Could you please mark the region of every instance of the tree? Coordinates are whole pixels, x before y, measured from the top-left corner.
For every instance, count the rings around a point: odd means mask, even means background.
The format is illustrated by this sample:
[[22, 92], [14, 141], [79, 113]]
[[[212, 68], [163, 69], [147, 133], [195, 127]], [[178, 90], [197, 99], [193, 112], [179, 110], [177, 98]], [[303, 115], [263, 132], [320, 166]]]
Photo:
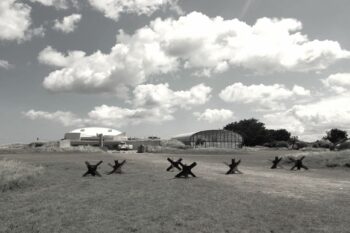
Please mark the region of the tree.
[[290, 137], [290, 140], [289, 140], [292, 145], [293, 150], [294, 149], [296, 144], [298, 141], [298, 136], [294, 136]]
[[225, 130], [228, 130], [236, 132], [240, 134], [243, 138], [243, 145], [250, 146], [262, 145], [263, 144], [268, 141], [267, 132], [264, 123], [258, 121], [257, 119], [252, 118], [250, 119], [245, 119], [238, 122], [234, 122], [229, 124], [224, 127]]
[[342, 130], [336, 129], [338, 128], [334, 128], [329, 131], [326, 132], [327, 135], [322, 139], [327, 139], [333, 143], [336, 144], [343, 141], [347, 139], [347, 132]]
[[275, 141], [289, 141], [291, 135], [290, 131], [289, 133], [286, 129], [280, 129], [276, 130], [272, 129], [269, 129], [268, 131], [267, 129], [268, 139], [270, 142]]

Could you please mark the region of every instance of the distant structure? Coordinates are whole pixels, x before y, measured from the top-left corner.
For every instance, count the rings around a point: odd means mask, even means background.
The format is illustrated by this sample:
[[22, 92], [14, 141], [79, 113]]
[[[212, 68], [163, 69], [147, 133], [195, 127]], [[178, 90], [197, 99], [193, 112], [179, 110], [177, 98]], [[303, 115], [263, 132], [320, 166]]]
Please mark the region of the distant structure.
[[98, 146], [102, 147], [107, 146], [115, 146], [119, 144], [128, 140], [126, 133], [121, 132], [117, 130], [109, 128], [97, 127], [87, 127], [85, 128], [79, 128], [71, 131], [67, 133], [65, 133], [64, 138], [65, 140], [70, 141], [71, 146], [86, 145]]
[[129, 148], [137, 149], [140, 145], [147, 146], [160, 146], [161, 139], [155, 136], [151, 136], [145, 139], [133, 138], [128, 138], [125, 132], [122, 132], [115, 129], [110, 128], [98, 127], [87, 127], [75, 129], [69, 132], [64, 134], [64, 140], [59, 141], [61, 147], [80, 146], [90, 145], [91, 146], [97, 146], [113, 150], [120, 150], [125, 148]]
[[79, 128], [71, 131], [65, 134], [64, 138], [66, 139], [75, 140], [85, 140], [83, 141], [99, 140], [99, 136], [97, 136], [103, 134], [103, 139], [106, 140], [116, 141], [120, 140], [122, 141], [126, 141], [127, 139], [126, 133], [123, 133], [117, 130], [109, 128], [97, 127], [87, 127], [85, 128]]
[[243, 139], [241, 135], [237, 133], [231, 131], [225, 130], [206, 130], [195, 133], [184, 134], [173, 137], [173, 139], [177, 139], [187, 145], [191, 146], [195, 148], [206, 148], [210, 147], [221, 148], [242, 148]]

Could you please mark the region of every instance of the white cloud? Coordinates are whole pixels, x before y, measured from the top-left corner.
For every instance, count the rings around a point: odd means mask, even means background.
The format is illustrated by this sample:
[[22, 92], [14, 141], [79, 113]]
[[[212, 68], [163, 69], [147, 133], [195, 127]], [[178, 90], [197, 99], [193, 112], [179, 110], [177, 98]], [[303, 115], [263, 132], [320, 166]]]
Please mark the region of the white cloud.
[[106, 126], [110, 126], [117, 125], [117, 126], [132, 125], [149, 122], [158, 124], [167, 121], [174, 119], [170, 111], [169, 113], [169, 109], [161, 108], [136, 108], [134, 109], [122, 108], [115, 106], [111, 106], [103, 105], [98, 107], [95, 107], [95, 109], [88, 113], [89, 118], [89, 122], [93, 124], [101, 124]]
[[325, 87], [329, 88], [339, 94], [342, 93], [346, 92], [350, 90], [350, 73], [338, 73], [330, 75], [328, 78], [322, 80], [322, 84], [323, 83]]
[[295, 85], [292, 90], [288, 89], [283, 85], [279, 84], [269, 85], [263, 85], [263, 84], [247, 86], [239, 82], [228, 86], [219, 93], [219, 97], [223, 100], [230, 103], [236, 103], [255, 104], [257, 105], [256, 110], [280, 110], [285, 108], [284, 103], [282, 102], [298, 97], [304, 97], [310, 95], [310, 91], [300, 86]]
[[340, 95], [338, 96], [328, 97], [312, 103], [301, 105], [296, 105], [287, 111], [264, 115], [264, 121], [268, 127], [272, 126], [276, 128], [285, 128], [310, 140], [320, 139], [325, 134], [324, 132], [332, 128], [339, 128], [345, 130], [350, 130], [350, 107], [349, 103], [350, 99], [350, 95]]
[[9, 61], [3, 60], [0, 59], [0, 68], [9, 69], [13, 67], [13, 65], [8, 62]]
[[224, 109], [206, 109], [203, 113], [197, 112], [194, 113], [198, 120], [208, 121], [209, 123], [218, 122], [222, 122], [230, 120], [234, 117], [234, 113], [230, 110]]
[[76, 29], [77, 25], [80, 21], [82, 17], [80, 14], [72, 14], [72, 15], [64, 17], [62, 20], [63, 21], [55, 20], [55, 23], [53, 27], [55, 30], [60, 31], [65, 33], [69, 33], [74, 31]]
[[296, 85], [294, 85], [292, 91], [294, 95], [301, 96], [309, 96], [311, 95], [311, 91], [304, 88], [304, 87]]
[[70, 112], [57, 111], [52, 113], [48, 112], [42, 111], [29, 110], [28, 112], [24, 112], [23, 115], [28, 118], [32, 120], [42, 119], [49, 120], [60, 123], [65, 126], [71, 126], [75, 125], [76, 126], [80, 126], [84, 124], [84, 120], [79, 118], [74, 114]]
[[161, 84], [155, 85], [150, 84], [146, 85], [141, 85], [134, 89], [134, 98], [131, 102], [135, 108], [123, 108], [116, 106], [101, 105], [96, 107], [88, 113], [86, 117], [79, 117], [72, 113], [59, 111], [53, 113], [40, 111], [31, 110], [24, 113], [26, 117], [33, 120], [38, 119], [43, 119], [58, 122], [66, 126], [81, 125], [90, 125], [121, 126], [149, 122], [158, 124], [173, 119], [173, 113], [180, 108], [189, 109], [194, 106], [204, 104], [209, 100], [211, 89], [203, 84], [196, 85], [188, 90], [182, 91], [174, 91], [169, 88], [168, 84]]
[[310, 41], [307, 36], [300, 33], [302, 26], [301, 22], [294, 19], [274, 19], [264, 18], [258, 19], [256, 23], [251, 26], [237, 19], [228, 20], [218, 17], [212, 19], [200, 13], [194, 12], [186, 16], [182, 17], [178, 20], [157, 20], [151, 24], [151, 28], [157, 33], [161, 35], [160, 39], [169, 55], [175, 56], [185, 60], [185, 67], [190, 67], [211, 69], [212, 72], [221, 72], [227, 70], [230, 65], [239, 66], [259, 72], [290, 71], [294, 71], [301, 72], [313, 70], [322, 70], [335, 61], [339, 59], [349, 57], [349, 52], [341, 49], [338, 42], [326, 40], [323, 41], [317, 40]]
[[54, 49], [50, 46], [48, 46], [39, 53], [38, 58], [39, 62], [49, 65], [60, 67], [65, 67], [79, 59], [84, 57], [85, 56], [85, 52], [81, 51], [71, 51], [66, 55], [59, 52]]
[[31, 24], [31, 20], [30, 16], [31, 8], [27, 5], [19, 2], [15, 0], [1, 0], [0, 3], [0, 40], [19, 40], [17, 41], [23, 40], [26, 36], [26, 34], [29, 29]]
[[170, 89], [168, 84], [159, 84], [155, 85], [151, 84], [147, 84], [145, 85], [140, 85], [135, 88], [133, 92], [134, 96], [134, 102], [133, 100], [135, 106], [154, 107], [158, 106], [159, 107], [166, 108], [170, 109], [174, 107], [179, 107], [187, 109], [191, 108], [192, 106], [205, 104], [210, 98], [211, 88], [202, 84], [197, 85], [193, 87], [187, 91], [174, 91]]
[[71, 5], [73, 6], [77, 6], [78, 2], [77, 0], [29, 0], [32, 2], [36, 2], [40, 3], [45, 6], [53, 6], [58, 9], [68, 9]]
[[57, 111], [52, 113], [50, 112], [30, 110], [22, 114], [27, 118], [33, 120], [47, 120], [59, 123], [65, 126], [73, 126], [77, 127], [98, 125], [112, 127], [110, 126], [119, 127], [127, 125], [133, 125], [150, 122], [150, 123], [159, 124], [165, 121], [168, 121], [174, 119], [170, 112], [165, 111], [168, 109], [156, 108], [147, 109], [145, 108], [138, 108], [134, 109], [124, 108], [113, 106], [102, 105], [96, 107], [91, 111], [87, 115], [85, 118], [80, 118], [75, 114], [71, 112], [67, 112]]
[[338, 42], [326, 40], [322, 41], [316, 40], [310, 41], [307, 36], [300, 33], [301, 23], [294, 19], [271, 19], [265, 18], [259, 19], [252, 27], [237, 19], [225, 20], [220, 17], [210, 18], [203, 14], [194, 12], [178, 19], [156, 19], [146, 26], [138, 30], [132, 35], [128, 35], [120, 31], [117, 37], [117, 44], [111, 49], [110, 53], [105, 54], [99, 51], [73, 61], [65, 67], [50, 74], [45, 78], [44, 86], [52, 91], [107, 92], [114, 92], [122, 86], [135, 86], [144, 82], [151, 76], [173, 72], [183, 69], [193, 69], [197, 75], [205, 74], [209, 76], [216, 72], [224, 72], [231, 67], [243, 67], [257, 72], [271, 72], [292, 71], [299, 72], [321, 70], [340, 59], [348, 58], [350, 53], [342, 49]]
[[150, 15], [154, 12], [162, 7], [167, 6], [176, 10], [180, 10], [176, 3], [178, 1], [170, 0], [102, 0], [104, 1], [98, 0], [89, 0], [91, 6], [98, 10], [104, 13], [105, 17], [107, 17], [115, 20], [119, 19], [121, 13], [133, 13], [139, 15]]
[[152, 33], [148, 35], [147, 30], [142, 33], [143, 40], [135, 39], [121, 33], [119, 36], [120, 43], [113, 47], [109, 55], [98, 51], [88, 56], [77, 59], [62, 69], [52, 72], [45, 79], [43, 83], [44, 87], [49, 90], [55, 92], [117, 92], [121, 89], [125, 90], [125, 86], [135, 86], [146, 81], [146, 77], [152, 74], [167, 73], [176, 69], [177, 59], [169, 57], [160, 49], [160, 44], [151, 41], [154, 40]]

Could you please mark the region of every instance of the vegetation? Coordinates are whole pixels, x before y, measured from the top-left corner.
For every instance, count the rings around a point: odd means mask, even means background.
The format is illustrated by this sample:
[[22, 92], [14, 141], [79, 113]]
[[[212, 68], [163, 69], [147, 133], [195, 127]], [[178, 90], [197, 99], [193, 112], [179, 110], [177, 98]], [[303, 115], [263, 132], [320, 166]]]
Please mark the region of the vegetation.
[[284, 158], [283, 162], [287, 164], [292, 162], [293, 161], [289, 160], [290, 157], [295, 158], [303, 156], [306, 156], [305, 161], [306, 164], [313, 168], [337, 167], [346, 167], [346, 168], [350, 167], [350, 151], [346, 151], [337, 152], [331, 151], [308, 151], [284, 155], [285, 160]]
[[[270, 150], [249, 151], [241, 149], [234, 157], [243, 159], [239, 167], [243, 174], [239, 175], [226, 176], [227, 166], [222, 163], [231, 161], [233, 154], [210, 156], [201, 154], [189, 155], [171, 155], [176, 158], [181, 156], [188, 165], [195, 160], [198, 164], [193, 171], [199, 178], [183, 179], [173, 179], [176, 173], [164, 171], [170, 165], [166, 160], [169, 154], [110, 154], [104, 153], [66, 154], [62, 153], [2, 155], [0, 156], [20, 160], [24, 160], [33, 164], [42, 164], [45, 168], [45, 175], [40, 176], [32, 186], [1, 193], [0, 198], [0, 232], [9, 233], [56, 233], [63, 232], [67, 233], [110, 232], [169, 233], [256, 232], [268, 233], [291, 232], [297, 233], [312, 232], [322, 233], [335, 232], [347, 232], [350, 227], [348, 202], [350, 198], [348, 176], [348, 172], [341, 169], [313, 169], [306, 157], [305, 163], [312, 170], [305, 172], [289, 172], [290, 165], [285, 165], [285, 169], [271, 170], [269, 159], [282, 155], [286, 151]], [[80, 177], [86, 170], [84, 160], [94, 163], [100, 160], [104, 161], [99, 170], [103, 177]], [[103, 173], [110, 170], [107, 164], [115, 159], [126, 159], [127, 163], [123, 168], [124, 174], [107, 176]]]
[[336, 128], [334, 128], [329, 131], [326, 132], [326, 137], [325, 135], [324, 139], [328, 140], [333, 143], [336, 144], [342, 142], [346, 140], [348, 135], [347, 136], [347, 132]]
[[38, 167], [25, 163], [13, 160], [0, 160], [0, 189], [2, 192], [16, 188], [18, 188], [24, 185], [30, 184], [33, 179], [34, 178], [39, 175], [43, 173], [43, 167], [40, 166]]
[[225, 126], [224, 129], [236, 132], [242, 135], [243, 139], [243, 143], [245, 146], [268, 145], [272, 146], [275, 145], [281, 145], [285, 146], [286, 143], [275, 143], [283, 141], [286, 142], [290, 140], [291, 134], [285, 129], [276, 129], [278, 130], [270, 129], [266, 129], [264, 123], [258, 121], [257, 119], [252, 118], [250, 119], [246, 119], [231, 123]]
[[278, 129], [276, 130], [272, 129], [268, 129], [267, 132], [268, 141], [289, 141], [292, 134], [285, 129]]

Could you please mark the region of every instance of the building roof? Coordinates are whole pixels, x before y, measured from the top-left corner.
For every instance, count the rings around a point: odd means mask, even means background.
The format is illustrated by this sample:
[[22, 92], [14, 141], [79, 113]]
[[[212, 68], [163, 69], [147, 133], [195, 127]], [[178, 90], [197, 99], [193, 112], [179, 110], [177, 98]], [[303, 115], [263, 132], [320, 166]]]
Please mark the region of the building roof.
[[80, 136], [83, 137], [94, 137], [98, 135], [98, 134], [102, 134], [105, 136], [116, 136], [121, 134], [123, 133], [119, 131], [114, 129], [109, 128], [97, 127], [86, 127], [84, 128], [80, 128], [70, 131], [70, 133], [80, 133]]
[[182, 141], [190, 140], [190, 138], [195, 136], [198, 135], [205, 135], [219, 133], [231, 134], [235, 134], [241, 137], [241, 135], [235, 132], [227, 130], [221, 129], [214, 129], [212, 130], [207, 130], [199, 131], [194, 133], [190, 133], [180, 134], [173, 137], [171, 138], [176, 139]]

